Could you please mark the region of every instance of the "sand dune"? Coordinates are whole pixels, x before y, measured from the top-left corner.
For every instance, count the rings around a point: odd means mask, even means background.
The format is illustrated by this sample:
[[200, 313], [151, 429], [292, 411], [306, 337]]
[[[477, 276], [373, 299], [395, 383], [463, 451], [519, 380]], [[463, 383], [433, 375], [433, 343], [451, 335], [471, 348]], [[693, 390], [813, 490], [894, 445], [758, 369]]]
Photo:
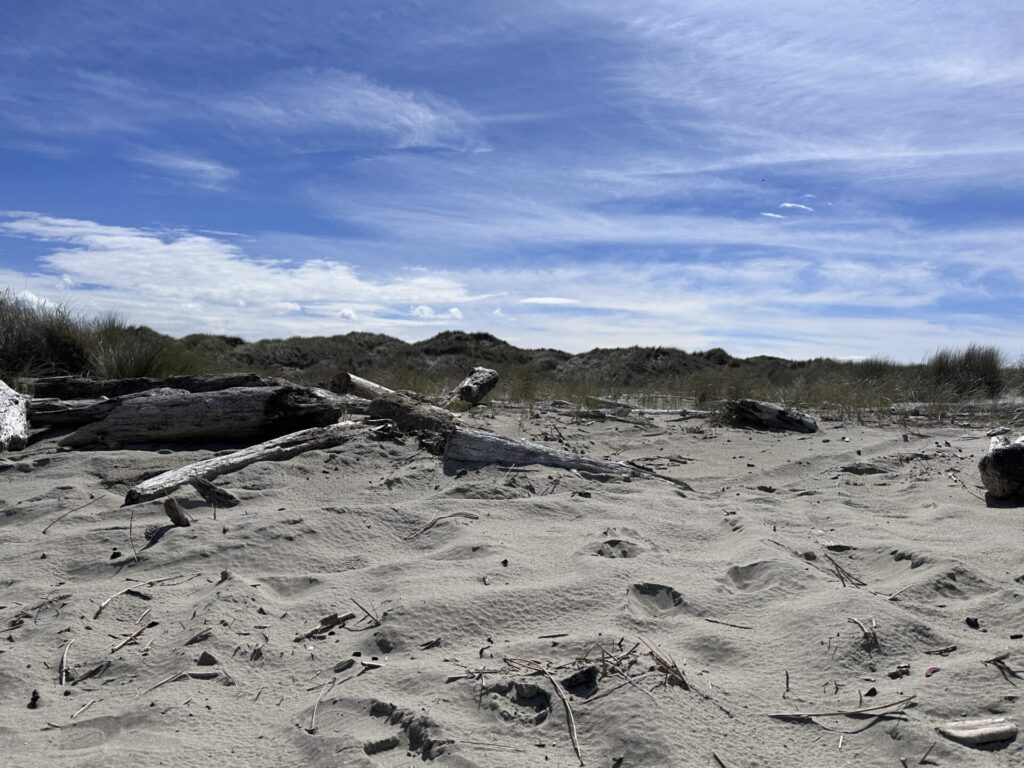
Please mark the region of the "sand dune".
[[[630, 459], [693, 485], [692, 493], [655, 480], [601, 482], [546, 468], [449, 467], [409, 442], [361, 442], [245, 469], [216, 481], [243, 500], [236, 508], [213, 510], [189, 489], [176, 497], [195, 522], [188, 528], [170, 527], [160, 501], [120, 508], [129, 484], [225, 448], [69, 451], [45, 437], [0, 461], [0, 692], [0, 740], [6, 764], [62, 766], [156, 765], [475, 766], [578, 765], [561, 703], [549, 678], [522, 665], [537, 662], [566, 688], [584, 762], [594, 766], [871, 766], [928, 765], [1014, 766], [1024, 759], [1024, 738], [979, 749], [957, 744], [934, 730], [945, 721], [999, 715], [1024, 724], [1024, 576], [1024, 517], [1016, 507], [988, 508], [976, 495], [976, 461], [989, 444], [983, 429], [925, 428], [904, 438], [903, 429], [828, 423], [813, 436], [729, 429], [657, 415], [648, 427], [614, 422], [574, 423], [565, 415], [498, 410], [467, 420], [506, 434], [542, 440], [557, 433], [590, 455]], [[884, 718], [821, 717], [794, 723], [768, 714], [843, 711], [905, 701]], [[673, 685], [640, 638], [676, 660], [688, 686]], [[113, 598], [97, 615], [101, 602], [128, 586], [161, 579]], [[58, 515], [92, 501], [48, 528]], [[68, 679], [59, 682], [65, 649]]]

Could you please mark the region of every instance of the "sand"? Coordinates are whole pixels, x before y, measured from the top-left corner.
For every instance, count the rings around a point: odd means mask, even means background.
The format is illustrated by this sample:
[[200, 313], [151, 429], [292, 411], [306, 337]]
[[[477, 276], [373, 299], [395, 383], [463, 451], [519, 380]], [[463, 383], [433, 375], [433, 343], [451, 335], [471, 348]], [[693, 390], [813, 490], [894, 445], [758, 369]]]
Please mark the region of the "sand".
[[[195, 524], [171, 529], [159, 501], [136, 506], [129, 543], [130, 510], [119, 507], [130, 483], [226, 448], [67, 451], [46, 436], [0, 461], [0, 745], [8, 765], [481, 766], [577, 766], [563, 707], [548, 679], [505, 663], [506, 658], [537, 660], [560, 680], [604, 653], [626, 655], [643, 637], [676, 660], [691, 687], [669, 685], [642, 645], [629, 655], [631, 683], [597, 663], [597, 680], [568, 692], [587, 766], [883, 766], [916, 765], [929, 748], [927, 765], [1014, 766], [1024, 764], [1024, 738], [980, 750], [956, 744], [934, 730], [945, 721], [1002, 714], [1024, 726], [1024, 638], [1024, 511], [1013, 506], [990, 508], [978, 497], [976, 462], [989, 443], [982, 428], [868, 426], [826, 421], [815, 435], [746, 431], [656, 415], [651, 426], [582, 422], [547, 410], [530, 417], [497, 407], [467, 421], [508, 435], [565, 440], [592, 455], [632, 459], [693, 485], [693, 493], [653, 480], [602, 482], [547, 468], [447, 468], [415, 444], [359, 443], [251, 467], [217, 481], [243, 500], [236, 508], [213, 510], [189, 488], [176, 496]], [[848, 710], [910, 698], [900, 718], [824, 717], [801, 723], [769, 718], [770, 713]], [[356, 618], [297, 643], [329, 614], [356, 613]], [[101, 602], [132, 584], [172, 578], [116, 597], [96, 616]], [[849, 618], [874, 628], [877, 646]], [[59, 683], [63, 651], [67, 650], [67, 681]], [[1009, 650], [1004, 665], [981, 663]], [[42, 531], [61, 514], [92, 502]]]

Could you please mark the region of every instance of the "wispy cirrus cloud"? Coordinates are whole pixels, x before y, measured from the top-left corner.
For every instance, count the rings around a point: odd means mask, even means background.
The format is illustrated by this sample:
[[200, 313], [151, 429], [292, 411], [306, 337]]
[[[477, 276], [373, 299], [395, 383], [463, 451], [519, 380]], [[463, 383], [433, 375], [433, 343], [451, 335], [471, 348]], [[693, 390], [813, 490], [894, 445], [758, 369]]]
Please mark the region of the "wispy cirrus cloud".
[[141, 149], [129, 154], [129, 159], [141, 164], [183, 179], [198, 186], [217, 190], [221, 190], [239, 175], [237, 170], [215, 161], [185, 153]]
[[375, 82], [361, 74], [333, 69], [322, 70], [297, 70], [278, 73], [257, 88], [222, 99], [216, 106], [226, 117], [239, 120], [246, 128], [264, 134], [306, 137], [308, 141], [337, 144], [360, 137], [377, 137], [396, 148], [425, 147], [445, 147], [457, 149], [480, 148], [478, 121], [455, 103], [423, 90], [416, 91], [391, 87]]

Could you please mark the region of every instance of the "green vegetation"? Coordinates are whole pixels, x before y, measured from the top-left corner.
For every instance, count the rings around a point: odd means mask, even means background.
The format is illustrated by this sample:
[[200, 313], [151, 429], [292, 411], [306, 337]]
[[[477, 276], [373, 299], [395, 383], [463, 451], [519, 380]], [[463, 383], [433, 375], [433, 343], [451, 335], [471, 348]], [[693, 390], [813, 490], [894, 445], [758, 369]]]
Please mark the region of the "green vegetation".
[[565, 400], [580, 408], [590, 407], [591, 396], [627, 397], [633, 404], [648, 408], [705, 407], [727, 398], [748, 397], [813, 408], [840, 418], [890, 415], [894, 405], [935, 416], [960, 410], [966, 404], [1024, 395], [1024, 358], [1009, 366], [997, 348], [975, 344], [962, 349], [940, 348], [925, 362], [907, 365], [880, 356], [854, 362], [823, 358], [796, 362], [773, 357], [735, 358], [719, 348], [693, 354], [670, 348], [597, 349], [577, 356], [551, 349], [521, 350], [485, 333], [444, 332], [422, 342], [408, 343], [381, 334], [352, 333], [341, 336], [276, 339], [251, 342], [235, 337], [196, 334], [178, 340], [109, 316], [89, 318], [65, 306], [24, 302], [8, 292], [0, 293], [0, 377], [13, 378], [36, 375], [75, 374], [111, 378], [225, 371], [248, 371], [326, 387], [337, 372], [348, 370], [392, 388], [412, 390], [435, 397], [457, 383], [474, 364], [497, 368], [502, 378], [492, 398], [529, 405], [545, 400]]
[[145, 327], [130, 326], [113, 315], [91, 318], [77, 313], [67, 306], [30, 302], [17, 298], [8, 290], [0, 294], [0, 376], [11, 379], [30, 376], [76, 374], [105, 378], [124, 378], [142, 376], [162, 377], [182, 373], [195, 373], [209, 370], [210, 363], [204, 355], [180, 342]]

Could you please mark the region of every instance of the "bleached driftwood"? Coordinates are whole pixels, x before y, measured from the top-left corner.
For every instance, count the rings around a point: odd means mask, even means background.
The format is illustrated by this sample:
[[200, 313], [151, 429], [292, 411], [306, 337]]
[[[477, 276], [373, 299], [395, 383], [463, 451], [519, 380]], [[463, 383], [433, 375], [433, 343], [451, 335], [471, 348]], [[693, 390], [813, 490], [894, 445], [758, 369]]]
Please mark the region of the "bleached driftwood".
[[992, 436], [989, 450], [980, 460], [978, 466], [982, 482], [990, 496], [997, 499], [1012, 498], [1024, 498], [1024, 435], [1012, 444], [1005, 436]]
[[996, 742], [1009, 741], [1017, 737], [1018, 731], [1016, 724], [1004, 717], [996, 716], [987, 718], [949, 722], [937, 726], [936, 730], [942, 735], [954, 741], [971, 747]]
[[108, 380], [69, 376], [46, 377], [26, 380], [26, 388], [37, 398], [55, 398], [65, 400], [85, 399], [106, 397], [111, 398], [155, 389], [168, 388], [196, 392], [208, 392], [237, 387], [253, 387], [282, 386], [290, 383], [281, 379], [264, 377], [250, 373], [228, 373], [220, 374], [175, 376], [164, 379], [145, 378], [113, 379]]
[[21, 450], [27, 444], [28, 432], [27, 409], [28, 398], [20, 393], [14, 390], [4, 382], [0, 380], [0, 451], [13, 450]]
[[393, 390], [371, 381], [366, 380], [349, 373], [340, 373], [331, 381], [331, 389], [337, 393], [354, 395], [369, 400], [396, 394]]
[[459, 385], [439, 399], [438, 404], [442, 407], [449, 407], [459, 399], [471, 405], [477, 404], [498, 384], [499, 376], [497, 371], [483, 367], [475, 367], [471, 372]]
[[525, 440], [510, 438], [483, 431], [458, 426], [448, 435], [443, 454], [446, 460], [480, 464], [496, 464], [504, 466], [521, 466], [535, 464], [572, 470], [598, 475], [608, 475], [621, 478], [630, 477], [650, 477], [664, 480], [686, 490], [692, 490], [688, 484], [679, 480], [645, 470], [628, 463], [588, 457], [562, 450], [552, 448]]
[[256, 462], [285, 460], [305, 452], [340, 445], [362, 434], [369, 434], [380, 427], [368, 427], [360, 422], [345, 421], [323, 427], [312, 428], [293, 433], [227, 454], [196, 462], [177, 469], [168, 471], [133, 486], [126, 495], [125, 506], [162, 497], [199, 477], [207, 481], [219, 476], [236, 471]]
[[192, 442], [210, 440], [234, 442], [279, 435], [314, 426], [323, 426], [337, 421], [345, 409], [332, 392], [284, 385], [280, 387], [242, 387], [203, 393], [192, 393], [181, 390], [159, 389], [119, 398], [115, 406], [99, 420], [85, 425], [63, 439], [60, 444], [73, 447], [96, 443], [118, 444], [146, 442]]
[[724, 416], [733, 423], [772, 429], [777, 429], [808, 433], [816, 432], [818, 428], [816, 421], [808, 415], [798, 411], [788, 409], [781, 405], [748, 399], [728, 400], [724, 405]]

